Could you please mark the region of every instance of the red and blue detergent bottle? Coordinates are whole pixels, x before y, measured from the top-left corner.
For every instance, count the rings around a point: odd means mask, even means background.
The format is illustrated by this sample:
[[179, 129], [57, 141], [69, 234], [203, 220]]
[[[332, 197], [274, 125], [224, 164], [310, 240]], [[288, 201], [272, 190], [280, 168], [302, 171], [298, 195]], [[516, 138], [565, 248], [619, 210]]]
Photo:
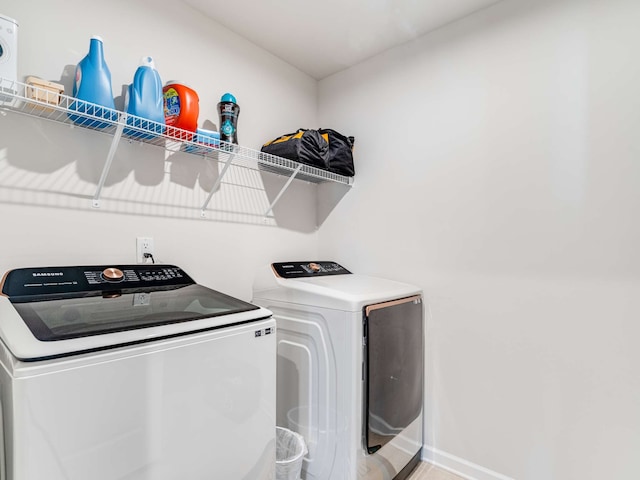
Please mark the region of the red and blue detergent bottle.
[[175, 81], [170, 81], [165, 86], [163, 90], [164, 94], [164, 114], [167, 127], [167, 134], [179, 140], [191, 141], [195, 132], [196, 133], [199, 114], [199, 98], [196, 92], [187, 86]]

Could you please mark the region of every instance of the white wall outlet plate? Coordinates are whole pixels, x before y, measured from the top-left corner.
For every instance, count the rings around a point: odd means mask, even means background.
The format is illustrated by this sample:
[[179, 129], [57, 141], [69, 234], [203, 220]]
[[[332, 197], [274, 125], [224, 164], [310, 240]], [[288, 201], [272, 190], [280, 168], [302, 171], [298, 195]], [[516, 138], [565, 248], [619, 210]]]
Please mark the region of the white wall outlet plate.
[[[154, 241], [152, 237], [137, 237], [136, 242], [136, 263], [154, 263], [153, 259], [154, 251]], [[145, 254], [151, 255], [151, 257], [145, 257]]]

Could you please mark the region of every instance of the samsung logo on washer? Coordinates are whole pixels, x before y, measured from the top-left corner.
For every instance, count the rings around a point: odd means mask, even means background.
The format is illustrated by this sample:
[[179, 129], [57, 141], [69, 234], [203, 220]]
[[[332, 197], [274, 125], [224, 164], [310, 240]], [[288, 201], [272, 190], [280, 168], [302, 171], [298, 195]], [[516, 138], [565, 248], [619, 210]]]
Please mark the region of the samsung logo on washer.
[[45, 277], [62, 276], [64, 275], [63, 272], [36, 272], [31, 274], [35, 277]]

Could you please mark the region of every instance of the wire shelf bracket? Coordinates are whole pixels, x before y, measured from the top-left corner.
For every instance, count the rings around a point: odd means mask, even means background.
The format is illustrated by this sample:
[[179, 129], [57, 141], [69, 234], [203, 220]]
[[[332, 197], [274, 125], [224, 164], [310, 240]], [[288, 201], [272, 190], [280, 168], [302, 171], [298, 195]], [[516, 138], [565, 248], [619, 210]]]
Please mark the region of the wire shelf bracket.
[[108, 174], [119, 143], [126, 123], [126, 114], [122, 112], [119, 116], [118, 125], [114, 134], [98, 185], [92, 201], [92, 208], [100, 208], [100, 196]]
[[230, 154], [226, 154], [228, 158], [225, 163], [221, 172], [220, 173], [201, 208], [201, 212], [200, 214], [202, 218], [206, 218], [206, 209], [210, 202], [213, 195], [217, 190], [220, 186], [225, 175], [228, 169], [231, 165], [236, 155], [232, 153]]
[[298, 164], [297, 168], [293, 172], [284, 185], [280, 191], [274, 199], [267, 210], [264, 215], [265, 219], [270, 214], [277, 203], [293, 181], [300, 171], [302, 167], [302, 164]]

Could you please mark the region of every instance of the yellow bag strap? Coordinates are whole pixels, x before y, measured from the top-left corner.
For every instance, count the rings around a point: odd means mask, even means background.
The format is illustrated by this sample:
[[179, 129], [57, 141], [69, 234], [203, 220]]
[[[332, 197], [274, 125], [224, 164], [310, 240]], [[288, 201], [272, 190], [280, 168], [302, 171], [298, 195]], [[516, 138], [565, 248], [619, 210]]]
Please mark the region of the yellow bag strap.
[[279, 138], [272, 142], [274, 144], [281, 143], [289, 140], [293, 137], [290, 135], [286, 135], [288, 136], [283, 136]]
[[285, 142], [294, 139], [300, 139], [303, 135], [305, 131], [306, 130], [299, 130], [298, 132], [294, 134], [284, 135], [273, 140], [267, 142], [262, 146], [268, 146], [272, 144], [275, 144]]

